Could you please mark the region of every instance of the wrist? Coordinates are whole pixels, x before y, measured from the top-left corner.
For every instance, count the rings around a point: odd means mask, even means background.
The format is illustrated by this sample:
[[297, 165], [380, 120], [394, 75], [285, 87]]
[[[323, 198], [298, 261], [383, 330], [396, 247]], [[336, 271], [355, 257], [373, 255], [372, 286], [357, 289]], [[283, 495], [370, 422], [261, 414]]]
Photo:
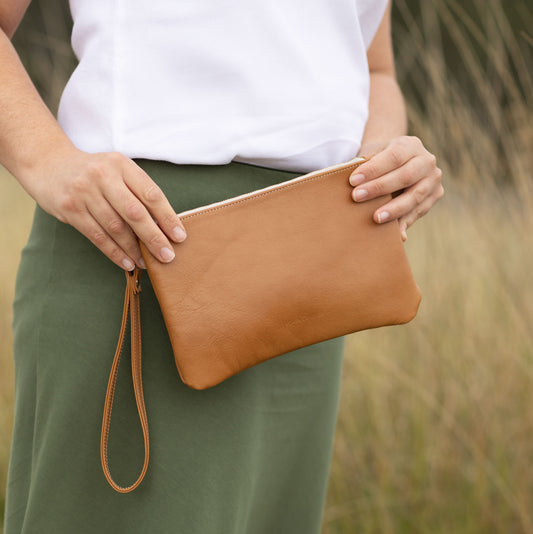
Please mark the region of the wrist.
[[61, 171], [75, 159], [79, 158], [83, 153], [71, 143], [67, 136], [63, 139], [59, 138], [46, 143], [26, 158], [22, 157], [17, 162], [14, 170], [8, 169], [32, 198], [37, 201], [37, 200], [43, 189], [49, 187], [51, 180], [61, 174]]
[[35, 147], [29, 147], [26, 153], [20, 154], [13, 167], [8, 169], [21, 183], [23, 186], [41, 176], [48, 174], [48, 170], [52, 173], [61, 163], [79, 155], [81, 151], [75, 147], [67, 136], [63, 135], [49, 138], [36, 149]]
[[385, 140], [367, 141], [363, 140], [361, 147], [357, 155], [361, 157], [365, 157], [367, 158], [372, 156], [380, 152], [386, 148], [391, 140]]

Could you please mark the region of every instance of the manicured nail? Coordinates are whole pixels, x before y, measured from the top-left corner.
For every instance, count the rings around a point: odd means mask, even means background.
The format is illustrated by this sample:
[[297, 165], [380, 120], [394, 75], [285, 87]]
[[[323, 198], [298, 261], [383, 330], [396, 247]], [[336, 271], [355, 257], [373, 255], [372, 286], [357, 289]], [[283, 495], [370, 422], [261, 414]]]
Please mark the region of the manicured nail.
[[354, 196], [356, 201], [362, 200], [368, 196], [368, 191], [364, 189], [357, 189], [359, 190], [355, 190]]
[[390, 216], [389, 212], [385, 211], [384, 211], [380, 213], [379, 213], [377, 217], [379, 223], [382, 223], [388, 220]]
[[176, 226], [172, 231], [172, 233], [174, 238], [177, 242], [181, 242], [186, 239], [187, 235], [185, 231], [182, 227], [178, 226]]
[[122, 264], [124, 268], [128, 271], [129, 271], [133, 270], [135, 266], [133, 262], [128, 258], [126, 258], [122, 260]]
[[360, 174], [353, 174], [355, 175], [351, 175], [349, 179], [350, 184], [354, 187], [363, 183], [365, 179], [364, 175]]
[[146, 269], [146, 265], [143, 258], [141, 258], [143, 257], [139, 258], [138, 263], [139, 265], [142, 269]]
[[167, 247], [163, 247], [160, 252], [161, 257], [164, 262], [169, 262], [173, 260], [175, 256], [175, 254], [172, 250]]

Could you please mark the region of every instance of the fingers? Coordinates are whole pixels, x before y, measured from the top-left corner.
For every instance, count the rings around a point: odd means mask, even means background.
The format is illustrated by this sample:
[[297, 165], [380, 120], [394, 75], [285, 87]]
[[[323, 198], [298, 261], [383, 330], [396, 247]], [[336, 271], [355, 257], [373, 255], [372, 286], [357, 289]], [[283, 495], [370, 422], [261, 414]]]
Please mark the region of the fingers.
[[[131, 244], [131, 236], [136, 236], [145, 243], [152, 255], [164, 263], [172, 261], [175, 256], [174, 250], [169, 238], [177, 242], [183, 241], [186, 237], [184, 227], [160, 188], [142, 169], [131, 160], [119, 154], [114, 153], [105, 155], [109, 158], [107, 162], [113, 169], [105, 168], [105, 173], [100, 173], [100, 192], [124, 222], [124, 228], [120, 228], [120, 224], [115, 220], [116, 232], [109, 226], [104, 226], [119, 244], [124, 243], [126, 251], [136, 254], [140, 259], [140, 252], [137, 244]], [[113, 173], [121, 173], [116, 180], [109, 180], [109, 175]]]
[[102, 232], [107, 235], [108, 240], [113, 243], [105, 244], [108, 248], [118, 246], [122, 251], [125, 258], [121, 261], [122, 266], [131, 265], [134, 261], [140, 268], [145, 268], [144, 265], [137, 239], [130, 228], [124, 220], [108, 202], [99, 202], [92, 204], [88, 211], [95, 221]]
[[437, 166], [435, 156], [429, 152], [418, 138], [414, 137], [403, 136], [393, 140], [380, 152], [374, 156], [368, 161], [360, 165], [349, 178], [350, 184], [354, 186], [352, 196], [355, 201], [359, 202], [402, 191], [373, 214], [376, 223], [383, 223], [399, 218], [403, 239], [406, 240], [406, 230], [413, 222], [427, 213], [435, 203], [442, 197], [444, 190], [441, 183], [442, 172]]
[[353, 195], [355, 201], [368, 200], [406, 188], [419, 180], [435, 166], [436, 161], [434, 156], [426, 150], [418, 138], [404, 136], [391, 141], [387, 147], [368, 161], [359, 166], [350, 178], [351, 185], [356, 186]]
[[148, 210], [164, 233], [175, 242], [182, 242], [186, 237], [186, 233], [185, 228], [164, 194], [157, 184], [137, 165], [132, 161], [128, 159], [128, 171], [124, 176], [126, 185], [132, 192]]
[[[118, 266], [123, 269], [130, 271], [134, 269], [135, 263], [129, 255], [117, 244], [97, 221], [86, 210], [85, 215], [79, 217], [70, 224], [85, 236], [112, 261]], [[140, 267], [145, 268], [143, 263]]]
[[411, 210], [405, 212], [405, 213], [398, 217], [401, 231], [405, 233], [408, 228], [418, 219], [428, 213], [433, 206], [444, 194], [444, 189], [441, 185], [420, 202], [414, 204]]
[[117, 188], [106, 191], [106, 198], [126, 224], [139, 239], [144, 242], [154, 257], [165, 263], [173, 260], [175, 255], [173, 248], [168, 238], [162, 230], [156, 223], [146, 207], [134, 193], [127, 188]]
[[72, 158], [63, 169], [62, 175], [57, 176], [50, 187], [50, 192], [39, 199], [45, 208], [63, 222], [69, 223], [82, 233], [116, 264], [130, 271], [136, 265], [145, 268], [141, 255], [137, 238], [144, 242], [154, 257], [165, 263], [172, 261], [176, 255], [170, 240], [179, 243], [187, 237], [182, 223], [161, 190], [149, 176], [129, 158], [117, 153], [93, 154], [83, 153]]
[[360, 201], [379, 197], [387, 194], [391, 194], [401, 189], [405, 189], [421, 180], [428, 175], [432, 171], [433, 163], [431, 159], [419, 155], [408, 160], [402, 167], [393, 169], [377, 178], [370, 181], [365, 181], [360, 187], [356, 187], [353, 192], [353, 200]]
[[428, 212], [431, 208], [435, 202], [428, 198], [421, 204], [407, 214], [398, 219], [402, 240], [405, 242], [407, 239], [407, 230], [416, 220], [420, 218]]
[[[386, 147], [376, 154], [369, 160], [361, 164], [355, 171], [350, 180], [351, 185], [356, 186], [363, 182], [374, 180], [386, 174], [391, 171], [404, 165], [409, 159], [425, 150], [419, 139], [415, 137], [403, 136], [391, 140]], [[351, 179], [358, 175], [362, 175], [360, 179], [354, 181]]]
[[[375, 222], [381, 223], [400, 218], [412, 212], [418, 213], [420, 218], [430, 210], [428, 209], [442, 197], [444, 190], [440, 182], [440, 172], [425, 176], [413, 185], [407, 188], [400, 194], [387, 203], [375, 212], [374, 217]], [[428, 198], [431, 202], [427, 211], [421, 210], [421, 206], [425, 206]]]

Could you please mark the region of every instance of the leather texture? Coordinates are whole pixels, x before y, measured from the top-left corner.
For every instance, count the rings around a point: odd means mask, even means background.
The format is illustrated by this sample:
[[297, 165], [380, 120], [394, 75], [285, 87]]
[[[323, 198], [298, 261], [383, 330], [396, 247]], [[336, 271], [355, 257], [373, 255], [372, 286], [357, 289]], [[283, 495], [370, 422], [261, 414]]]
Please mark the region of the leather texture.
[[192, 389], [206, 389], [245, 369], [277, 356], [304, 346], [365, 329], [408, 322], [416, 315], [420, 300], [420, 291], [413, 278], [396, 220], [378, 226], [372, 219], [374, 211], [389, 200], [390, 196], [359, 203], [352, 201], [349, 176], [362, 160], [312, 173], [224, 203], [211, 205], [180, 216], [188, 235], [185, 241], [174, 246], [176, 257], [170, 264], [162, 264], [141, 244], [143, 257], [166, 324], [180, 377]]
[[[179, 374], [185, 384], [199, 390], [211, 387], [249, 367], [302, 347], [369, 328], [406, 323], [416, 315], [421, 297], [406, 256], [397, 221], [379, 225], [373, 222], [373, 212], [390, 199], [390, 195], [361, 203], [352, 201], [349, 176], [364, 159], [311, 173], [271, 187], [180, 214], [189, 236], [184, 242], [173, 246], [177, 257], [169, 264], [162, 264], [140, 243], [143, 257], [166, 324]], [[121, 329], [107, 388], [101, 434], [101, 464], [108, 482], [117, 492], [129, 493], [141, 483], [147, 471], [149, 458], [148, 424], [142, 387], [139, 282], [142, 271], [137, 269], [128, 273]], [[144, 441], [144, 463], [138, 479], [128, 487], [118, 485], [111, 476], [107, 458], [108, 437], [116, 380], [129, 314], [131, 325], [131, 353], [134, 390]]]
[[[127, 280], [121, 328], [107, 387], [102, 425], [100, 450], [102, 467], [106, 478], [113, 489], [120, 493], [128, 493], [134, 490], [142, 481], [147, 471], [149, 459], [149, 444], [148, 423], [144, 399], [142, 380], [140, 307], [139, 296], [141, 289], [139, 281], [142, 271], [136, 268], [133, 272], [125, 272]], [[114, 481], [110, 472], [107, 455], [109, 431], [115, 388], [122, 349], [128, 321], [128, 311], [130, 319], [131, 351], [131, 363], [134, 392], [144, 440], [144, 462], [140, 474], [135, 482], [129, 486], [121, 486]]]

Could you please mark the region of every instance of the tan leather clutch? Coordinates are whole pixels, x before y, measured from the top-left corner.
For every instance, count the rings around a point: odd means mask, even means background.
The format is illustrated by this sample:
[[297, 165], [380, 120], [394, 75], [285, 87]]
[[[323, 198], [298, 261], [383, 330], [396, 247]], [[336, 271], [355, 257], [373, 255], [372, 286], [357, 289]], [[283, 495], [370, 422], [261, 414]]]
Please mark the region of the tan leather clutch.
[[274, 186], [179, 214], [189, 236], [184, 242], [175, 246], [176, 259], [170, 264], [161, 264], [142, 246], [142, 251], [150, 278], [162, 311], [175, 356], [176, 365], [183, 382], [195, 389], [208, 388], [245, 369], [278, 355], [318, 342], [364, 329], [408, 322], [416, 313], [421, 295], [413, 279], [396, 221], [381, 225], [373, 222], [372, 213], [389, 199], [380, 198], [364, 203], [355, 203], [351, 197], [353, 188], [347, 179], [360, 162], [355, 162], [331, 167]]
[[[195, 389], [208, 388], [245, 369], [298, 348], [365, 329], [408, 322], [415, 316], [420, 302], [420, 292], [413, 278], [396, 221], [378, 225], [372, 219], [374, 211], [389, 200], [390, 196], [359, 203], [352, 201], [349, 176], [364, 159], [358, 159], [330, 167], [257, 191], [181, 213], [180, 217], [189, 235], [185, 241], [175, 246], [176, 258], [169, 264], [162, 264], [141, 244], [143, 257], [166, 324], [179, 374], [184, 383]], [[113, 377], [111, 373], [102, 432], [102, 462], [107, 475], [107, 461], [104, 457], [112, 401]], [[132, 328], [132, 358], [138, 359], [134, 381], [142, 398], [142, 385], [140, 377], [140, 335], [134, 334], [138, 327]], [[138, 306], [138, 273], [129, 276], [125, 310], [129, 299], [133, 310]], [[134, 486], [114, 489], [128, 491], [139, 483], [146, 469], [147, 456], [143, 473]], [[139, 410], [141, 421], [146, 422], [143, 402]], [[132, 315], [133, 326], [139, 321]], [[145, 442], [148, 447], [146, 427]]]

